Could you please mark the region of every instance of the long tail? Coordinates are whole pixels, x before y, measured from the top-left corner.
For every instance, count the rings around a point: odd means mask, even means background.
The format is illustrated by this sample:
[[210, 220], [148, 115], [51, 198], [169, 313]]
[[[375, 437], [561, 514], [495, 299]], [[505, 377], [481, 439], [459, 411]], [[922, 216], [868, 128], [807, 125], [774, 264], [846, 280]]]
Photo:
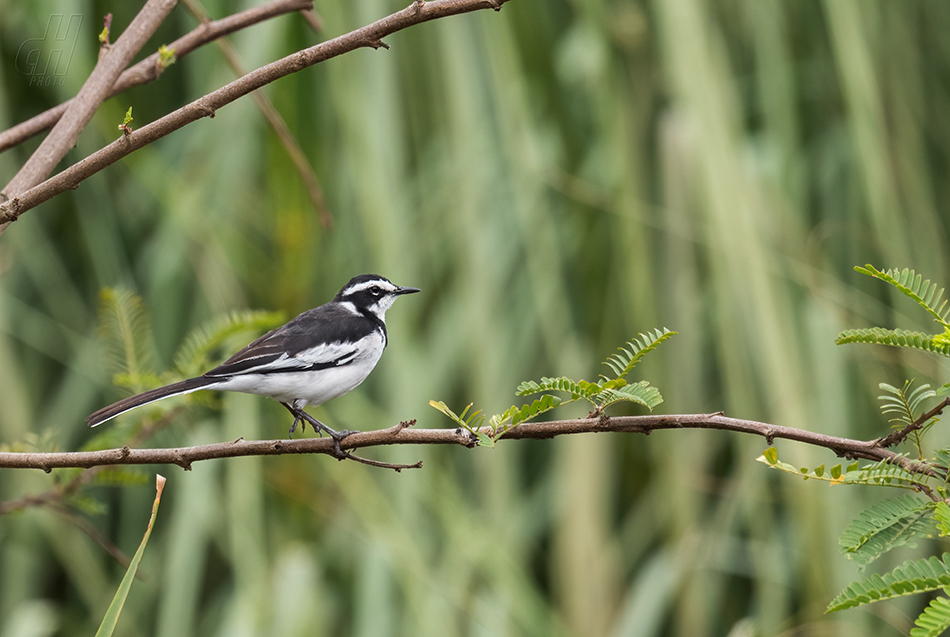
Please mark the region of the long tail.
[[120, 400], [89, 415], [86, 419], [90, 427], [94, 427], [107, 421], [129, 410], [169, 397], [193, 392], [221, 382], [222, 378], [214, 378], [196, 377], [158, 388]]

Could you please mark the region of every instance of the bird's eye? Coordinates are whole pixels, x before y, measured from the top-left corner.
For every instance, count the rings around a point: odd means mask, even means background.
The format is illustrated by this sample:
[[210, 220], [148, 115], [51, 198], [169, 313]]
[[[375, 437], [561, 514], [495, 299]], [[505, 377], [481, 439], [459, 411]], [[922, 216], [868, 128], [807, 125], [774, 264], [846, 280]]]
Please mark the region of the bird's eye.
[[375, 297], [379, 297], [382, 293], [382, 292], [381, 288], [377, 286], [374, 286], [370, 288], [370, 293]]

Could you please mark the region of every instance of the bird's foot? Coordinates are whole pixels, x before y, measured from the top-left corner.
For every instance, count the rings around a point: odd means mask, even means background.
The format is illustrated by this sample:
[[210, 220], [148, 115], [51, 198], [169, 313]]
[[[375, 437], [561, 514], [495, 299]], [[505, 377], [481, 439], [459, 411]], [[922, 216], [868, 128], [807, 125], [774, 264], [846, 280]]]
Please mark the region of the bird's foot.
[[334, 456], [340, 460], [353, 457], [341, 448], [340, 442], [353, 433], [358, 433], [357, 431], [343, 430], [338, 431], [331, 428], [301, 409], [291, 409], [295, 416], [295, 422], [291, 429], [291, 434], [294, 431], [298, 421], [303, 420], [310, 423], [315, 433], [321, 434], [325, 431], [334, 441]]
[[301, 417], [295, 414], [295, 419], [289, 431], [289, 437], [292, 441], [293, 435], [297, 428], [298, 423], [301, 421]]

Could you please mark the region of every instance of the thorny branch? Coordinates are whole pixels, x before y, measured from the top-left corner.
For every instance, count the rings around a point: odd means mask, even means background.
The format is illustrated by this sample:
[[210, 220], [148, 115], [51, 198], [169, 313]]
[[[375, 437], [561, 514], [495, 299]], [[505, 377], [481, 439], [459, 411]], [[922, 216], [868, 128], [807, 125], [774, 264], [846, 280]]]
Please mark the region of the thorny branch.
[[115, 141], [38, 185], [31, 184], [25, 188], [7, 187], [4, 192], [9, 199], [0, 204], [0, 229], [17, 219], [20, 215], [68, 189], [75, 189], [87, 178], [136, 150], [204, 117], [213, 117], [216, 111], [243, 96], [281, 78], [316, 64], [359, 48], [379, 48], [387, 45], [381, 39], [409, 27], [439, 18], [486, 9], [499, 10], [507, 0], [414, 0], [410, 6], [368, 25], [296, 53], [259, 68], [163, 117], [119, 138]]

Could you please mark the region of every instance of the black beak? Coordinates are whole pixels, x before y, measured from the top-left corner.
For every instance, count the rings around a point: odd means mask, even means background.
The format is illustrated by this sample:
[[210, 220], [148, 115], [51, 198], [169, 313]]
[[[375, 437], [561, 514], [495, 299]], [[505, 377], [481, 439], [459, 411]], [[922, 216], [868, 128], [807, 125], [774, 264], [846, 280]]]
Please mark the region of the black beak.
[[399, 287], [394, 293], [397, 295], [401, 295], [415, 293], [422, 291], [418, 288], [410, 287]]

